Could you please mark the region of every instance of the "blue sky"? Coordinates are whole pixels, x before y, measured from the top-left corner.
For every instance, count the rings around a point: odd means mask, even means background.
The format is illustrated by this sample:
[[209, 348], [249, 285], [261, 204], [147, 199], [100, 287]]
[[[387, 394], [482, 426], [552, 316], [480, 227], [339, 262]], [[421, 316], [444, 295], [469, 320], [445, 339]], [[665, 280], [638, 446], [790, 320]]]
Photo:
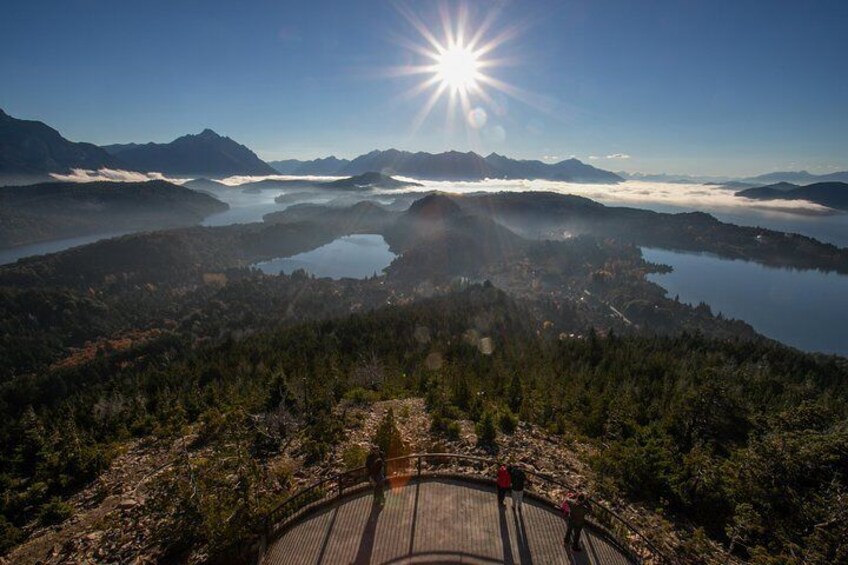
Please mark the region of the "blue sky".
[[[391, 77], [390, 69], [421, 62], [421, 56], [404, 47], [404, 39], [426, 44], [394, 2], [193, 1], [7, 0], [0, 21], [0, 108], [17, 117], [43, 120], [71, 139], [98, 143], [164, 141], [208, 127], [248, 145], [265, 159], [353, 156], [377, 148], [439, 151], [451, 148], [527, 158], [579, 158], [607, 170], [742, 175], [781, 169], [827, 171], [848, 168], [848, 8], [846, 0], [768, 1], [627, 1], [475, 2], [467, 4], [471, 30], [493, 11], [497, 14], [487, 39], [509, 30], [516, 33], [487, 56], [491, 59], [508, 59], [510, 64], [486, 69], [487, 74], [527, 92], [519, 98], [488, 88], [493, 104], [479, 98], [471, 101], [486, 112], [485, 126], [473, 130], [460, 112], [449, 115], [444, 97], [418, 129], [412, 126], [428, 95], [404, 96], [423, 76]], [[440, 36], [439, 4], [418, 0], [404, 5]], [[444, 11], [455, 18], [459, 4], [443, 3]]]

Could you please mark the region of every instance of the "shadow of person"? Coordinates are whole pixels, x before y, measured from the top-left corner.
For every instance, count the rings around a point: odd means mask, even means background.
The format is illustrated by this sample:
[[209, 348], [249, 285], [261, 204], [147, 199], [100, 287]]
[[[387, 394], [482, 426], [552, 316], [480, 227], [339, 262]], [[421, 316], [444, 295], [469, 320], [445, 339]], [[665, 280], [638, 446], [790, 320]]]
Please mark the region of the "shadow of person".
[[317, 561], [317, 565], [323, 565], [326, 555], [327, 550], [333, 531], [338, 513], [338, 508], [333, 508], [332, 515], [329, 524], [326, 529], [324, 537]]
[[355, 557], [353, 563], [357, 565], [366, 565], [370, 563], [373, 552], [377, 526], [382, 507], [375, 499], [372, 499], [370, 513], [365, 527], [362, 534], [357, 552]]
[[516, 535], [518, 542], [518, 544], [520, 563], [525, 564], [532, 564], [533, 562], [532, 555], [525, 529], [525, 522], [522, 509], [518, 511], [513, 513], [516, 529]]
[[[565, 548], [568, 556], [570, 565], [591, 565], [592, 561], [590, 559], [587, 555], [584, 547], [584, 551], [574, 552], [570, 546]], [[598, 563], [602, 563], [602, 561], [598, 561]]]
[[506, 517], [506, 507], [498, 504], [500, 532], [503, 550], [503, 563], [506, 565], [514, 565], [511, 540]]

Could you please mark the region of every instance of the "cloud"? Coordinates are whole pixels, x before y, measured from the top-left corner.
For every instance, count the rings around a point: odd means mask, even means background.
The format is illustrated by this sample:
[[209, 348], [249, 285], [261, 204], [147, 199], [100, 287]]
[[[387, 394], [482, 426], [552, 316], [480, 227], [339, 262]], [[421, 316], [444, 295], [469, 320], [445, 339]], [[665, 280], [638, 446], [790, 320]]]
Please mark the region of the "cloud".
[[[52, 177], [60, 181], [77, 182], [93, 182], [100, 181], [123, 182], [143, 182], [153, 180], [163, 180], [177, 184], [183, 184], [195, 177], [180, 178], [176, 177], [169, 177], [158, 172], [151, 172], [145, 173], [104, 168], [98, 170], [72, 169], [71, 173], [67, 174], [51, 173]], [[335, 176], [298, 176], [284, 175], [250, 176], [231, 176], [217, 181], [226, 185], [234, 187], [245, 183], [259, 181], [267, 179], [282, 180], [290, 180], [294, 179], [315, 181], [334, 180], [341, 177]]]
[[591, 155], [587, 157], [589, 158], [587, 159], [592, 160], [596, 160], [600, 159], [600, 157], [593, 155]]
[[221, 179], [217, 181], [229, 186], [234, 187], [247, 183], [265, 180], [295, 180], [318, 181], [325, 181], [336, 180], [343, 177], [339, 176], [315, 175], [270, 175], [260, 176], [236, 175]]
[[143, 182], [151, 180], [164, 180], [178, 184], [191, 179], [171, 178], [157, 172], [143, 173], [131, 171], [104, 168], [98, 170], [74, 169], [68, 174], [50, 173], [52, 177], [60, 181], [79, 182], [111, 181], [114, 182]]
[[619, 153], [614, 153], [616, 154], [611, 154], [606, 156], [605, 158], [608, 159], [629, 159], [631, 155], [627, 154]]
[[681, 211], [698, 210], [717, 213], [728, 212], [756, 212], [764, 214], [784, 213], [829, 215], [835, 212], [831, 209], [808, 201], [794, 200], [779, 200], [769, 201], [753, 200], [735, 196], [734, 192], [715, 186], [696, 183], [666, 183], [649, 181], [631, 180], [616, 184], [582, 184], [543, 180], [522, 180], [490, 179], [474, 182], [432, 181], [409, 178], [424, 185], [409, 191], [422, 192], [435, 190], [458, 193], [514, 191], [545, 191], [582, 196], [613, 206], [630, 206], [663, 210], [674, 209]]

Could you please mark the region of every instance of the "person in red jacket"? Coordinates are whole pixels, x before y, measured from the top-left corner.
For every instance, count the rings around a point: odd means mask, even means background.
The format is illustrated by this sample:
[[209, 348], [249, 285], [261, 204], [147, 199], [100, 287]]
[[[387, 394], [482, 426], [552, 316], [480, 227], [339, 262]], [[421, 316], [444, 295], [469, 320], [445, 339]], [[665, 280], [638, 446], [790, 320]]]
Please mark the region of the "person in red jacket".
[[500, 464], [497, 473], [497, 482], [498, 502], [501, 506], [505, 504], [504, 500], [508, 490], [511, 488], [511, 476], [505, 464]]

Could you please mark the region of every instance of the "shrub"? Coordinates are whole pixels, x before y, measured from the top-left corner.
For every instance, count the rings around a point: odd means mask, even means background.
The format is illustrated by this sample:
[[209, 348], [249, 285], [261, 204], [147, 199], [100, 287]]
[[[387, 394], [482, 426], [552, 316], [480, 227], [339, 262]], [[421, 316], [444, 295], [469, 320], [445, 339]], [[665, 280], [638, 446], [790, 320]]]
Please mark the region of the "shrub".
[[487, 410], [483, 414], [476, 426], [476, 431], [478, 438], [478, 446], [491, 450], [496, 449], [496, 441], [497, 431], [495, 425], [494, 418], [491, 412]]
[[439, 411], [437, 411], [432, 416], [430, 429], [433, 433], [442, 435], [451, 440], [458, 440], [461, 434], [461, 428], [458, 422]]
[[281, 487], [285, 488], [290, 482], [293, 472], [293, 465], [291, 461], [285, 458], [276, 461], [271, 464], [268, 469], [269, 473], [278, 483]]
[[450, 420], [447, 424], [444, 433], [447, 438], [454, 441], [459, 439], [461, 434], [461, 428], [460, 423], [454, 420]]
[[40, 524], [46, 526], [61, 523], [72, 515], [73, 511], [73, 507], [57, 497], [53, 497], [51, 500], [42, 505], [38, 513], [38, 520]]
[[501, 431], [506, 434], [512, 434], [517, 429], [518, 423], [518, 418], [508, 409], [501, 411], [498, 418], [498, 424]]
[[378, 397], [377, 393], [365, 389], [361, 387], [355, 387], [345, 393], [344, 398], [355, 405], [363, 406], [375, 401]]
[[397, 427], [394, 414], [393, 409], [389, 408], [379, 426], [372, 440], [373, 444], [377, 445], [385, 456], [388, 458], [398, 457], [406, 454], [406, 447], [401, 436], [400, 431]]
[[367, 454], [367, 450], [363, 447], [359, 445], [352, 445], [344, 450], [342, 457], [343, 463], [346, 470], [351, 470], [359, 468], [364, 465]]
[[8, 522], [4, 516], [0, 515], [0, 555], [4, 554], [21, 541], [22, 533], [19, 529], [12, 524]]

